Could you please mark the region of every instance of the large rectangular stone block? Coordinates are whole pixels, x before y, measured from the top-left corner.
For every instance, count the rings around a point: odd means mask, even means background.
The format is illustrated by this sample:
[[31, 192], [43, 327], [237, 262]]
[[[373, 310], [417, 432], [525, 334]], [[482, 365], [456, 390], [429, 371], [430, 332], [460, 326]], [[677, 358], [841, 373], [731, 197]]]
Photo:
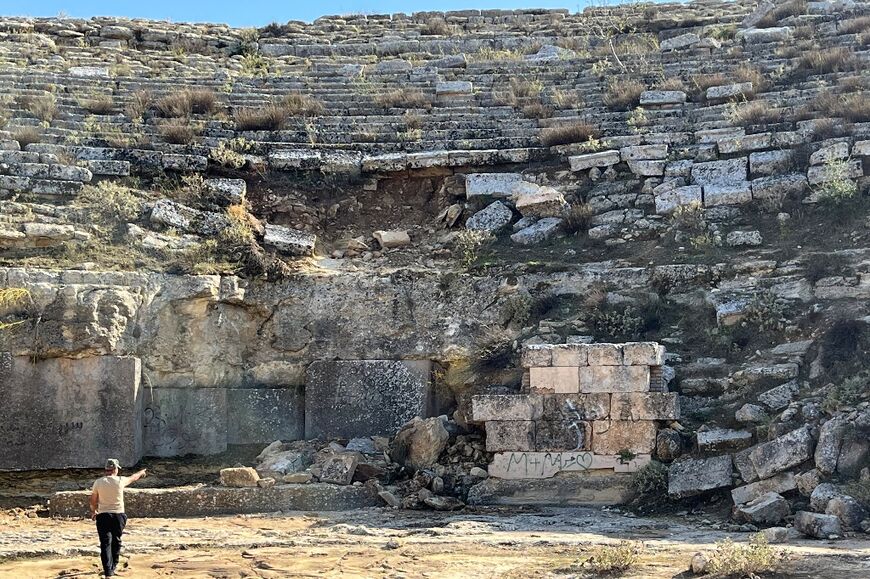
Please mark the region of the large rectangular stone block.
[[532, 479], [551, 478], [560, 473], [593, 471], [607, 469], [617, 472], [633, 472], [650, 461], [650, 455], [640, 455], [629, 461], [622, 461], [619, 457], [612, 455], [603, 456], [599, 454], [585, 452], [507, 452], [495, 454], [488, 468], [489, 476], [503, 479]]
[[316, 361], [308, 366], [305, 396], [305, 438], [356, 437], [382, 435], [393, 435], [406, 422], [416, 416], [427, 416], [430, 393], [430, 361], [359, 360], [355, 361]]
[[627, 451], [637, 454], [649, 454], [654, 450], [657, 430], [655, 422], [649, 421], [630, 421], [609, 420], [605, 421], [593, 421], [592, 451], [596, 454], [615, 455], [623, 451]]
[[535, 443], [535, 422], [531, 421], [487, 421], [485, 425], [486, 435], [486, 448], [488, 452], [511, 451], [529, 451], [534, 449]]
[[521, 365], [523, 368], [542, 367], [548, 367], [552, 365], [552, 345], [537, 344], [525, 346], [522, 351], [521, 358]]
[[[582, 451], [591, 449], [592, 428], [590, 422], [577, 420], [541, 420], [536, 423], [534, 451]], [[507, 450], [520, 450], [518, 449], [503, 449]]]
[[577, 367], [552, 367], [548, 368], [530, 368], [530, 380], [531, 389], [536, 392], [549, 393], [577, 393], [579, 390], [579, 376]]
[[295, 386], [285, 388], [259, 389], [228, 389], [227, 394], [227, 444], [243, 444], [268, 443], [278, 440], [286, 441], [303, 439], [305, 424], [304, 420], [305, 402], [303, 388]]
[[472, 417], [474, 421], [523, 420], [536, 420], [541, 417], [543, 410], [543, 398], [536, 395], [479, 395], [472, 398]]
[[579, 368], [579, 380], [580, 392], [586, 393], [599, 392], [645, 392], [649, 390], [650, 380], [650, 369], [646, 366], [591, 366]]
[[591, 366], [614, 366], [623, 364], [623, 354], [620, 346], [616, 344], [600, 343], [602, 344], [590, 344], [586, 346], [588, 350], [588, 356], [587, 363]]
[[543, 412], [542, 419], [547, 420], [600, 420], [608, 417], [610, 413], [611, 402], [609, 393], [592, 393], [590, 394], [552, 394], [543, 396]]
[[587, 365], [587, 360], [588, 346], [585, 344], [560, 344], [551, 347], [551, 365], [555, 367], [578, 367]]
[[101, 356], [78, 359], [56, 358], [32, 362], [29, 357], [6, 357], [6, 363], [0, 366], [0, 470], [26, 470], [103, 467], [107, 457], [118, 458], [123, 466], [130, 466], [139, 461], [142, 455], [142, 393], [140, 387], [141, 364], [138, 358]]
[[628, 365], [636, 365], [659, 366], [663, 365], [665, 361], [665, 348], [655, 342], [630, 342], [622, 344], [623, 358], [623, 364]]
[[227, 449], [227, 396], [225, 388], [151, 388], [144, 391], [142, 426], [145, 455], [162, 457], [179, 456], [190, 454], [204, 455], [221, 453]]
[[637, 392], [612, 393], [610, 415], [611, 419], [635, 421], [644, 420], [679, 420], [679, 408], [678, 397], [675, 393]]

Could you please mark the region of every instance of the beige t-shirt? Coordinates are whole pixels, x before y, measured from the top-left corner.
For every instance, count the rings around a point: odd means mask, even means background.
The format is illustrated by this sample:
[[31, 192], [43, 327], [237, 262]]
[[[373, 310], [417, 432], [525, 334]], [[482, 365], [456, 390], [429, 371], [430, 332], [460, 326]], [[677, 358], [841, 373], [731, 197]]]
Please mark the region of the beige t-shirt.
[[98, 492], [98, 504], [96, 513], [124, 513], [124, 507], [123, 490], [129, 483], [130, 478], [121, 476], [106, 476], [96, 480], [91, 490]]

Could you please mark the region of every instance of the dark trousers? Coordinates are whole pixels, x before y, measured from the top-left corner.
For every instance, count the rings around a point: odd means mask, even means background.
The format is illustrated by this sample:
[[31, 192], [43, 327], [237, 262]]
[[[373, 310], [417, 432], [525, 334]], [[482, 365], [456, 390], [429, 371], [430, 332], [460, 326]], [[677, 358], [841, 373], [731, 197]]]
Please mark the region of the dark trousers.
[[120, 513], [101, 513], [96, 516], [96, 525], [100, 541], [101, 559], [105, 575], [109, 576], [113, 575], [117, 564], [122, 543], [121, 539], [127, 520], [126, 514]]

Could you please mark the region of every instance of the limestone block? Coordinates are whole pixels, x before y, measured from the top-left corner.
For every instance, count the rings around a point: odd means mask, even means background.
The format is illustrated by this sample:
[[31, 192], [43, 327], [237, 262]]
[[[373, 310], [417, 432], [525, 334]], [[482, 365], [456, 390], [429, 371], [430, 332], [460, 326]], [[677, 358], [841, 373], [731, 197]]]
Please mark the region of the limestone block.
[[769, 0], [765, 0], [760, 2], [753, 12], [746, 16], [741, 23], [741, 28], [753, 28], [775, 9], [775, 4]]
[[574, 172], [586, 170], [595, 167], [606, 167], [620, 163], [619, 151], [614, 150], [598, 152], [568, 157], [570, 170]]
[[655, 342], [628, 342], [621, 345], [623, 356], [622, 364], [627, 365], [634, 365], [659, 366], [664, 365], [665, 359], [665, 348]]
[[223, 486], [235, 488], [256, 487], [260, 477], [256, 470], [251, 467], [231, 467], [220, 470], [220, 481]]
[[499, 198], [510, 198], [523, 189], [526, 183], [520, 173], [472, 173], [465, 176], [465, 183], [466, 197], [470, 199], [477, 197], [488, 196]]
[[649, 160], [659, 160], [666, 159], [668, 155], [668, 146], [666, 142], [662, 144], [640, 145], [624, 147], [619, 150], [620, 158], [624, 161]]
[[701, 186], [695, 185], [679, 187], [655, 194], [655, 206], [657, 214], [670, 214], [678, 207], [697, 203], [699, 206], [702, 202], [702, 190]]
[[611, 395], [610, 419], [617, 420], [637, 421], [644, 420], [678, 420], [680, 416], [678, 395], [674, 393], [635, 392], [618, 392]]
[[83, 185], [81, 182], [73, 181], [38, 179], [33, 179], [30, 183], [30, 192], [39, 195], [50, 195], [54, 196], [75, 195], [81, 190]]
[[363, 172], [390, 172], [403, 171], [408, 168], [408, 162], [406, 153], [389, 153], [378, 155], [363, 157], [361, 168]]
[[735, 453], [732, 456], [734, 468], [736, 469], [739, 474], [741, 479], [746, 483], [750, 483], [759, 480], [759, 477], [749, 456], [754, 449], [754, 446]]
[[507, 227], [513, 218], [513, 213], [509, 207], [499, 201], [495, 201], [482, 210], [474, 214], [466, 222], [466, 229], [472, 230], [485, 231], [496, 234]]
[[818, 165], [843, 160], [849, 157], [849, 142], [841, 142], [823, 147], [811, 154], [809, 161], [811, 165]]
[[851, 155], [856, 157], [859, 156], [870, 156], [870, 140], [856, 141], [852, 147]]
[[587, 365], [588, 348], [586, 344], [561, 344], [552, 346], [551, 350], [551, 366], [558, 367], [578, 367]]
[[563, 219], [552, 217], [548, 217], [535, 222], [535, 223], [511, 235], [511, 240], [516, 243], [522, 245], [535, 245], [551, 239], [561, 233], [562, 229]]
[[394, 435], [397, 430], [415, 416], [426, 416], [428, 407], [431, 362], [424, 361], [361, 360], [353, 361], [323, 360], [310, 363], [307, 371], [305, 394], [305, 438], [322, 438]]
[[829, 165], [818, 165], [809, 167], [807, 174], [807, 178], [810, 185], [816, 185], [845, 178], [850, 179], [856, 179], [863, 176], [863, 168], [861, 159], [855, 159], [846, 162], [846, 166], [844, 171], [833, 170]]
[[473, 420], [479, 422], [505, 420], [512, 421], [537, 420], [541, 418], [543, 411], [543, 398], [535, 395], [479, 395], [472, 398], [472, 414]]
[[710, 207], [724, 205], [734, 205], [747, 203], [752, 200], [751, 185], [747, 180], [742, 182], [717, 185], [715, 184], [703, 185], [704, 203], [705, 207]]
[[649, 392], [650, 380], [650, 368], [645, 366], [590, 366], [580, 368], [579, 375], [579, 391], [583, 393], [606, 392]]
[[760, 246], [764, 242], [760, 232], [756, 230], [751, 231], [731, 231], [726, 236], [726, 243], [729, 247]]
[[768, 525], [777, 524], [791, 513], [789, 502], [779, 494], [775, 492], [768, 492], [737, 508], [734, 516], [739, 520], [750, 522], [750, 523]]
[[554, 420], [541, 420], [536, 423], [534, 451], [576, 451], [591, 450], [592, 426], [590, 422], [573, 420], [574, 421]]
[[552, 363], [552, 345], [542, 345], [536, 344], [534, 345], [528, 345], [524, 346], [521, 355], [521, 366], [524, 368], [539, 367], [549, 367]]
[[129, 161], [97, 160], [89, 160], [84, 162], [85, 167], [89, 169], [93, 175], [110, 176], [128, 176], [130, 173], [130, 165]]
[[485, 422], [486, 438], [486, 452], [517, 451], [530, 451], [535, 449], [535, 421], [511, 421], [498, 420]]
[[92, 78], [110, 78], [109, 68], [105, 67], [85, 66], [72, 66], [67, 69], [67, 74], [73, 77]]
[[810, 537], [821, 539], [829, 539], [838, 537], [842, 537], [843, 533], [840, 521], [836, 516], [832, 515], [814, 513], [805, 511], [801, 511], [796, 513], [794, 521], [795, 528], [801, 533]]
[[711, 161], [693, 164], [691, 171], [691, 176], [695, 183], [704, 186], [706, 191], [706, 186], [713, 185], [730, 185], [739, 184], [745, 182], [747, 177], [747, 157], [734, 158], [736, 159]]
[[587, 346], [588, 355], [587, 356], [587, 363], [592, 366], [617, 366], [623, 364], [623, 354], [620, 345], [614, 344], [601, 343], [599, 344], [591, 344]]
[[23, 226], [26, 237], [39, 243], [39, 239], [58, 241], [65, 241], [74, 239], [76, 232], [74, 226], [49, 223], [25, 223]]
[[663, 160], [630, 160], [626, 162], [631, 172], [639, 176], [663, 176], [667, 162]]
[[808, 428], [804, 427], [786, 434], [766, 443], [754, 447], [749, 456], [760, 478], [764, 479], [798, 465], [810, 458], [814, 449], [814, 441]]
[[861, 530], [862, 522], [866, 520], [867, 513], [860, 503], [852, 497], [848, 496], [837, 496], [830, 500], [825, 510], [825, 514], [836, 516], [840, 521], [841, 525], [844, 529], [856, 531]]
[[750, 171], [753, 176], [767, 176], [780, 174], [788, 170], [791, 166], [793, 162], [793, 154], [791, 150], [782, 150], [754, 152], [749, 155], [749, 163]]
[[739, 30], [735, 36], [736, 40], [742, 40], [747, 44], [755, 44], [775, 42], [783, 42], [789, 40], [792, 36], [792, 28], [788, 27], [770, 27], [772, 28], [751, 29]]
[[568, 205], [562, 193], [551, 187], [538, 187], [536, 189], [519, 193], [516, 197], [515, 204], [517, 210], [525, 217], [534, 217], [539, 219], [550, 217], [558, 217], [564, 214], [568, 207]]
[[564, 422], [598, 420], [605, 419], [610, 415], [611, 401], [611, 395], [607, 393], [594, 393], [590, 394], [548, 394], [543, 396], [543, 410], [542, 419], [550, 421], [560, 421]]
[[378, 242], [382, 249], [392, 249], [406, 246], [411, 244], [411, 240], [407, 231], [401, 230], [396, 230], [386, 231], [381, 230], [373, 232], [373, 236]]
[[200, 155], [189, 155], [164, 153], [162, 157], [162, 165], [163, 169], [168, 170], [184, 172], [202, 172], [206, 170], [208, 165], [208, 158]]
[[142, 393], [140, 385], [141, 366], [138, 358], [129, 357], [95, 356], [80, 359], [54, 358], [33, 362], [28, 356], [8, 358], [0, 367], [0, 470], [28, 470], [102, 467], [108, 456], [119, 458], [122, 467], [132, 466], [142, 458]]
[[712, 101], [742, 97], [753, 94], [753, 86], [751, 82], [745, 82], [711, 87], [706, 90], [705, 96], [707, 100]]
[[706, 491], [731, 485], [732, 465], [730, 456], [724, 455], [715, 457], [700, 459], [688, 458], [676, 461], [669, 467], [668, 494], [674, 497], [679, 498], [701, 494]]
[[230, 410], [227, 415], [226, 437], [228, 444], [262, 444], [277, 440], [290, 441], [304, 439], [304, 389], [298, 385], [278, 388], [257, 388], [227, 389], [227, 406]]
[[349, 485], [352, 481], [354, 473], [359, 463], [359, 457], [358, 453], [350, 452], [334, 454], [327, 458], [321, 465], [321, 473], [318, 479], [322, 482], [341, 485]]
[[444, 81], [436, 83], [436, 96], [456, 96], [469, 95], [473, 94], [473, 84], [469, 81]]
[[641, 93], [639, 104], [642, 106], [656, 106], [682, 104], [686, 102], [686, 93], [682, 91], [672, 91], [648, 90]]
[[592, 449], [595, 454], [614, 455], [626, 450], [636, 454], [651, 454], [655, 448], [657, 428], [655, 422], [649, 421], [601, 420], [603, 421], [593, 421]]
[[556, 394], [563, 393], [570, 394], [579, 392], [579, 376], [577, 367], [551, 367], [547, 368], [530, 368], [530, 383], [532, 391], [542, 393], [549, 393]]
[[609, 455], [604, 456], [588, 452], [506, 452], [495, 454], [488, 468], [490, 477], [512, 480], [523, 479], [542, 479], [551, 478], [560, 473], [583, 472], [611, 469], [615, 472], [633, 472], [650, 462], [650, 455], [639, 455], [630, 461], [624, 462], [617, 456]]
[[689, 47], [701, 41], [700, 37], [694, 33], [687, 33], [665, 39], [660, 44], [660, 51], [666, 51], [675, 50]]
[[227, 447], [227, 403], [226, 388], [150, 388], [144, 393], [142, 426], [144, 455], [160, 457], [182, 456], [188, 454], [206, 455], [224, 452]]
[[308, 256], [313, 254], [316, 241], [315, 235], [281, 226], [267, 223], [265, 226], [264, 243], [273, 247], [282, 253], [286, 253], [291, 255]]
[[268, 162], [271, 168], [275, 170], [299, 170], [316, 169], [320, 167], [322, 159], [319, 151], [301, 149], [297, 150], [279, 150], [270, 152], [268, 156]]
[[794, 474], [790, 472], [786, 472], [767, 479], [735, 488], [731, 491], [732, 499], [735, 505], [739, 505], [747, 503], [758, 498], [768, 492], [783, 493], [796, 489], [796, 479]]
[[[447, 446], [450, 435], [445, 427], [444, 421], [439, 417], [422, 418], [415, 417], [399, 430], [390, 446], [390, 456], [394, 461], [415, 471], [426, 468], [431, 468], [437, 463], [438, 459]], [[348, 444], [349, 450], [352, 445]]]
[[737, 386], [752, 384], [768, 380], [790, 380], [798, 377], [799, 368], [796, 363], [751, 366], [743, 370], [739, 370], [732, 375], [732, 379]]
[[242, 179], [220, 178], [212, 178], [204, 180], [204, 184], [206, 191], [219, 200], [221, 205], [235, 205], [240, 204], [244, 201], [246, 193], [246, 182]]
[[703, 430], [699, 430], [696, 436], [699, 450], [710, 453], [715, 452], [739, 450], [748, 446], [752, 443], [753, 436], [751, 432], [744, 430], [737, 430], [715, 427], [711, 427]]
[[717, 148], [721, 154], [728, 154], [741, 152], [756, 151], [771, 147], [771, 133], [757, 133], [755, 134], [746, 135], [733, 139], [724, 139], [717, 142]]

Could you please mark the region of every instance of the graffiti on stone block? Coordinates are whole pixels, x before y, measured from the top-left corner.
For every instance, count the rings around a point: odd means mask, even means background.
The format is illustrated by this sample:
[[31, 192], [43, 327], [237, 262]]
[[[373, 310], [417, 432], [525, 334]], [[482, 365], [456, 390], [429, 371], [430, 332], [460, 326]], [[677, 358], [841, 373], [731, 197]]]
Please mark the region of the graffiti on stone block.
[[594, 458], [593, 454], [589, 452], [576, 452], [564, 453], [560, 452], [544, 453], [515, 452], [509, 454], [506, 469], [509, 474], [517, 474], [527, 477], [553, 476], [548, 474], [552, 472], [585, 471], [592, 466]]
[[577, 443], [573, 451], [581, 451], [584, 447], [586, 433], [583, 424], [582, 417], [577, 409], [571, 400], [565, 400], [565, 406], [569, 415], [573, 415], [573, 418], [566, 421], [568, 425], [569, 430], [574, 430], [577, 438]]

